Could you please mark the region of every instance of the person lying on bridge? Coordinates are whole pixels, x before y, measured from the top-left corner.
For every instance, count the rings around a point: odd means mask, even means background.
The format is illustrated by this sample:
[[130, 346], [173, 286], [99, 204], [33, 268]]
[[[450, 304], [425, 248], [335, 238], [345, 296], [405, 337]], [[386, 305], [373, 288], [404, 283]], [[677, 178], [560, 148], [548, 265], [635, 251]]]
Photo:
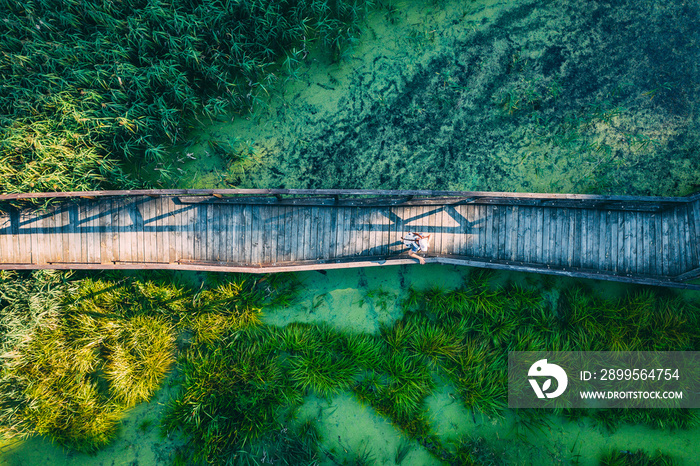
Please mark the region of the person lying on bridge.
[[417, 259], [421, 265], [425, 264], [425, 260], [416, 253], [421, 252], [427, 252], [430, 245], [430, 235], [423, 236], [423, 235], [413, 232], [409, 232], [408, 234], [401, 238], [405, 246], [409, 248], [408, 255], [413, 258]]

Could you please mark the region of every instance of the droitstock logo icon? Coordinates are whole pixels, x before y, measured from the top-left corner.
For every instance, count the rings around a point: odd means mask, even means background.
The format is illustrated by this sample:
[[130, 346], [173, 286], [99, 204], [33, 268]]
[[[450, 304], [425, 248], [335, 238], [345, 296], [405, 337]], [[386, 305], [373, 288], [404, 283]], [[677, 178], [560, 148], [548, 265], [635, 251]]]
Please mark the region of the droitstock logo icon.
[[[528, 379], [537, 397], [541, 399], [545, 398], [555, 398], [561, 395], [565, 390], [568, 384], [568, 378], [564, 370], [559, 365], [548, 363], [546, 359], [542, 359], [535, 362], [530, 368], [528, 372], [528, 377], [547, 377], [544, 381], [541, 387], [536, 379], [530, 378]], [[552, 378], [556, 379], [557, 383], [556, 391], [548, 392], [552, 385]]]

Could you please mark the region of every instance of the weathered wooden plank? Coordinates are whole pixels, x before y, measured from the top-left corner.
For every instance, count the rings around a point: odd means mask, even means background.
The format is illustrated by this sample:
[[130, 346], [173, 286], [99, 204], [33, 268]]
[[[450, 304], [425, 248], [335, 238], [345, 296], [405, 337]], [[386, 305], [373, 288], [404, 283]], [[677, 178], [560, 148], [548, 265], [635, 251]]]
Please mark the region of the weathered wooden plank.
[[499, 259], [504, 260], [510, 260], [511, 256], [511, 252], [512, 242], [511, 240], [513, 232], [513, 206], [505, 206], [504, 211], [505, 212], [504, 219], [505, 230], [502, 245], [502, 253]]
[[478, 227], [478, 241], [476, 247], [476, 256], [481, 258], [485, 257], [486, 229], [486, 225], [487, 221], [486, 216], [486, 205], [475, 205], [476, 223]]
[[375, 225], [376, 215], [376, 207], [364, 207], [363, 212], [365, 227], [365, 235], [364, 233], [365, 243], [363, 246], [363, 255], [374, 255], [374, 250], [376, 242]]
[[9, 211], [5, 210], [5, 211], [0, 210], [0, 263], [12, 263], [13, 259], [11, 255], [10, 248], [11, 222]]
[[85, 256], [86, 262], [92, 264], [98, 264], [101, 262], [100, 257], [100, 235], [98, 221], [99, 223], [99, 202], [84, 202], [83, 204], [84, 210], [82, 215], [84, 215], [84, 221], [81, 226], [81, 232], [83, 235], [83, 243], [87, 245]]
[[602, 270], [601, 263], [601, 257], [604, 257], [604, 243], [600, 237], [600, 223], [601, 213], [597, 210], [591, 210], [589, 219], [590, 220], [589, 227], [591, 232], [590, 253], [589, 268], [597, 270]]
[[569, 242], [568, 214], [567, 209], [561, 207], [558, 211], [557, 233], [558, 237], [557, 242], [558, 258], [556, 264], [561, 267], [565, 266], [567, 259], [568, 246]]
[[518, 248], [520, 215], [519, 206], [513, 206], [512, 211], [512, 224], [510, 232], [510, 260], [517, 260]]
[[483, 248], [483, 257], [487, 258], [491, 258], [493, 253], [495, 250], [493, 238], [493, 231], [494, 217], [498, 209], [494, 207], [496, 206], [488, 205], [485, 210], [485, 244]]
[[10, 217], [9, 242], [10, 246], [9, 255], [10, 262], [15, 263], [27, 263], [26, 259], [23, 256], [22, 251], [20, 251], [19, 228], [19, 210], [16, 208], [12, 208], [10, 212]]
[[613, 228], [612, 236], [615, 240], [615, 245], [613, 249], [616, 256], [613, 261], [614, 271], [618, 273], [624, 273], [627, 262], [628, 255], [626, 252], [626, 245], [628, 242], [628, 235], [626, 232], [626, 227], [628, 223], [625, 218], [625, 212], [618, 211], [613, 214], [612, 228]]
[[[240, 253], [240, 263], [246, 264], [250, 264], [252, 255], [251, 253], [252, 243], [252, 206], [246, 205], [242, 207], [240, 214], [240, 235], [239, 246], [241, 250]], [[299, 240], [303, 246], [303, 239], [300, 234]], [[298, 260], [303, 257], [299, 256], [295, 258]], [[301, 233], [303, 234], [303, 229]]]
[[668, 271], [669, 275], [677, 275], [679, 272], [678, 264], [679, 260], [678, 245], [678, 228], [675, 216], [675, 210], [669, 210], [667, 215], [665, 215], [669, 224], [668, 240], [669, 242], [669, 256]]
[[645, 217], [645, 229], [647, 240], [645, 248], [646, 264], [645, 274], [652, 275], [656, 275], [656, 256], [655, 233], [655, 226], [654, 215], [646, 212]]
[[203, 258], [209, 261], [213, 260], [214, 252], [214, 240], [217, 235], [217, 230], [214, 224], [214, 214], [213, 205], [209, 204], [203, 210], [202, 215], [205, 216], [205, 228], [202, 233], [202, 244], [201, 253]]
[[[27, 247], [29, 248], [27, 257], [34, 264], [39, 263], [40, 259], [40, 254], [38, 240], [39, 235], [37, 231], [37, 226], [36, 222], [38, 211], [34, 209], [24, 209], [24, 222], [23, 226], [26, 230], [27, 234]], [[2, 230], [0, 226], [0, 236]], [[0, 219], [2, 214], [0, 211]], [[1, 257], [0, 262], [2, 262]]]
[[343, 207], [344, 213], [343, 236], [343, 240], [341, 245], [341, 252], [340, 256], [345, 258], [353, 254], [351, 243], [352, 245], [354, 242], [354, 233], [352, 229], [354, 225], [353, 218], [353, 212], [354, 208], [345, 207], [344, 209]]
[[700, 200], [696, 200], [691, 203], [689, 207], [691, 209], [693, 216], [693, 224], [692, 222], [694, 237], [693, 244], [697, 245], [696, 246], [695, 253], [695, 264], [700, 268]]
[[267, 245], [265, 252], [265, 260], [267, 264], [272, 264], [276, 262], [277, 236], [277, 229], [278, 231], [277, 223], [278, 219], [277, 216], [279, 207], [272, 205], [267, 208], [267, 217], [265, 230], [266, 234], [265, 241]]
[[664, 255], [663, 253], [664, 249], [663, 244], [663, 212], [653, 213], [652, 216], [654, 218], [655, 230], [655, 245], [656, 267], [656, 271], [655, 275], [660, 276], [664, 275], [663, 264], [664, 260], [663, 259]]
[[58, 221], [58, 239], [60, 246], [57, 252], [57, 262], [70, 262], [69, 251], [70, 204], [66, 202], [61, 205], [60, 213], [57, 217]]
[[648, 213], [638, 213], [637, 223], [640, 234], [638, 240], [638, 273], [644, 275], [648, 274], [649, 266], [649, 236]]
[[287, 211], [289, 215], [288, 221], [291, 228], [290, 233], [290, 237], [286, 240], [290, 242], [286, 245], [286, 249], [289, 253], [288, 260], [292, 262], [299, 260], [300, 245], [303, 246], [303, 216], [301, 210], [287, 207]]
[[[389, 207], [380, 207], [378, 212], [379, 216], [378, 221], [379, 226], [378, 233], [378, 237], [379, 245], [378, 254], [384, 257], [388, 256], [389, 250], [391, 227], [389, 217]], [[435, 217], [433, 216], [432, 223], [433, 233], [435, 226]], [[435, 240], [435, 236], [434, 232], [431, 238]]]
[[157, 249], [157, 261], [160, 263], [168, 263], [170, 260], [169, 241], [169, 234], [167, 231], [167, 218], [164, 212], [165, 201], [160, 196], [159, 198], [153, 198], [154, 206], [153, 210], [155, 217], [151, 223], [151, 227], [154, 232], [154, 238]]
[[[441, 248], [443, 254], [449, 255], [454, 251], [461, 248], [458, 223], [455, 217], [459, 218], [459, 216], [465, 217], [467, 224], [474, 222], [477, 214], [476, 210], [476, 206], [452, 206], [443, 208], [441, 215], [441, 219], [444, 231]], [[470, 237], [470, 247], [473, 255], [475, 253], [478, 242], [478, 231], [473, 229], [473, 233]]]
[[120, 209], [121, 234], [123, 238], [120, 242], [120, 260], [126, 262], [135, 262], [137, 254], [136, 241], [136, 224], [134, 220], [133, 210], [133, 198], [127, 199], [121, 204]]
[[521, 207], [519, 215], [520, 221], [520, 236], [518, 250], [518, 255], [523, 262], [530, 263], [532, 262], [532, 257], [534, 252], [533, 243], [532, 225], [534, 220], [536, 220], [536, 215], [533, 207]]
[[167, 206], [168, 216], [168, 223], [170, 231], [171, 231], [169, 239], [171, 248], [170, 259], [170, 263], [175, 263], [182, 259], [182, 241], [184, 225], [186, 224], [185, 216], [183, 215], [182, 208], [175, 203], [175, 198], [167, 197], [165, 200]]
[[629, 219], [630, 223], [630, 246], [629, 269], [631, 274], [638, 274], [638, 244], [640, 233], [638, 229], [639, 228], [637, 220], [638, 212], [625, 212], [625, 216], [630, 215]]
[[542, 228], [541, 224], [543, 221], [543, 213], [541, 208], [537, 207], [532, 207], [530, 210], [530, 226], [529, 231], [530, 239], [529, 243], [528, 260], [531, 263], [540, 263], [541, 257], [541, 240]]
[[168, 224], [171, 232], [169, 242], [170, 240], [171, 249], [170, 262], [175, 263], [182, 259], [182, 240], [184, 227], [186, 223], [186, 219], [182, 210], [182, 207], [176, 204], [175, 198], [169, 197], [165, 200], [168, 207]]
[[28, 218], [29, 212], [25, 209], [20, 209], [17, 214], [17, 239], [19, 256], [18, 257], [21, 262], [30, 264], [33, 263], [32, 257], [31, 240], [31, 230], [28, 223]]
[[99, 206], [99, 214], [98, 223], [99, 235], [100, 257], [100, 262], [103, 264], [111, 263], [114, 258], [112, 235], [112, 200], [109, 198], [100, 199]]
[[207, 209], [206, 254], [207, 261], [217, 262], [222, 261], [220, 247], [222, 236], [221, 231], [222, 227], [221, 222], [221, 207], [227, 207], [216, 204], [208, 204]]
[[695, 268], [694, 259], [695, 255], [694, 250], [695, 245], [691, 239], [691, 230], [689, 210], [689, 206], [678, 206], [676, 207], [683, 229], [682, 249], [683, 259], [683, 273]]
[[700, 259], [698, 256], [698, 250], [700, 249], [700, 245], [697, 244], [699, 239], [696, 229], [694, 206], [693, 203], [689, 203], [686, 207], [686, 213], [688, 224], [688, 229], [687, 227], [688, 234], [689, 256], [689, 267], [691, 270], [700, 266]]
[[274, 205], [269, 207], [269, 217], [268, 222], [269, 230], [268, 243], [269, 241], [267, 259], [268, 263], [273, 264], [278, 263], [278, 256], [281, 255], [280, 250], [283, 249], [283, 242], [280, 246], [278, 242], [280, 231], [280, 212], [283, 208], [283, 206], [278, 206]]
[[180, 253], [181, 260], [195, 260], [195, 238], [197, 219], [197, 206], [191, 205], [183, 205], [183, 224], [181, 248], [181, 255]]
[[554, 207], [549, 209], [549, 219], [550, 223], [549, 230], [548, 249], [549, 247], [548, 256], [548, 264], [555, 266], [557, 265], [560, 258], [560, 252], [558, 246], [558, 241], [560, 226], [560, 210]]
[[[35, 264], [38, 258], [35, 244], [37, 235], [35, 230], [34, 221], [36, 212], [35, 209], [31, 209], [23, 208], [20, 212], [20, 233], [23, 237], [20, 246], [23, 252], [24, 260], [31, 264]], [[0, 256], [0, 262], [2, 262], [2, 258]], [[2, 234], [0, 228], [0, 235]]]
[[83, 234], [84, 226], [82, 221], [85, 217], [82, 202], [75, 202], [71, 211], [71, 233], [72, 231], [71, 240], [71, 257], [74, 258], [76, 263], [87, 263], [87, 243], [83, 241]]
[[344, 226], [344, 208], [336, 208], [332, 209], [331, 224], [331, 240], [329, 246], [329, 258], [337, 258], [342, 257], [342, 244], [344, 240], [343, 234]]
[[240, 206], [227, 206], [219, 211], [219, 217], [218, 221], [219, 225], [218, 245], [219, 255], [222, 261], [233, 263], [238, 262], [238, 257], [239, 249], [237, 228], [239, 220], [238, 218]]
[[611, 223], [612, 211], [607, 210], [599, 212], [599, 235], [601, 247], [600, 267], [606, 271], [612, 270], [612, 257], [613, 253], [612, 248], [612, 243], [611, 232], [609, 226]]
[[350, 213], [349, 224], [349, 230], [351, 234], [348, 243], [348, 256], [357, 256], [361, 254], [362, 248], [361, 249], [363, 230], [362, 221], [360, 217], [360, 208], [351, 208], [349, 212]]
[[686, 210], [681, 206], [680, 206], [673, 209], [675, 213], [676, 220], [678, 227], [678, 240], [679, 260], [678, 264], [679, 268], [678, 275], [689, 270], [688, 255], [688, 246], [687, 223], [688, 223]]
[[653, 235], [653, 223], [650, 212], [643, 213], [644, 229], [644, 267], [643, 274], [648, 275], [652, 274], [655, 262], [654, 250], [655, 251]]
[[143, 198], [135, 198], [131, 205], [131, 210], [133, 226], [136, 233], [135, 244], [131, 247], [136, 250], [135, 255], [132, 249], [132, 253], [135, 257], [135, 261], [142, 263], [145, 259], [145, 248], [147, 245], [146, 240], [147, 240], [144, 229], [145, 226], [144, 221], [144, 209], [145, 207]]
[[326, 211], [324, 207], [317, 207], [315, 220], [316, 226], [315, 224], [316, 235], [315, 244], [312, 248], [314, 252], [313, 258], [316, 260], [320, 260], [327, 259], [326, 249], [328, 243], [328, 239], [327, 235], [331, 232], [328, 229], [326, 219]]
[[151, 198], [139, 198], [135, 204], [137, 215], [137, 222], [139, 233], [141, 256], [139, 262], [146, 262], [150, 263], [157, 262], [157, 244], [153, 236], [154, 230], [152, 225], [152, 221], [155, 215]]
[[569, 236], [568, 247], [568, 252], [567, 267], [573, 267], [574, 261], [574, 251], [576, 240], [578, 230], [576, 224], [576, 213], [579, 209], [567, 209], [567, 218], [569, 231], [568, 236]]
[[662, 224], [661, 231], [661, 238], [663, 246], [662, 265], [662, 275], [666, 276], [670, 275], [671, 248], [670, 241], [670, 227], [669, 212], [665, 211], [661, 213], [661, 220]]
[[596, 219], [597, 223], [599, 248], [597, 268], [600, 270], [609, 270], [609, 265], [610, 243], [607, 228], [608, 220], [608, 211], [596, 211]]
[[557, 249], [558, 257], [556, 263], [559, 267], [563, 267], [567, 259], [568, 244], [569, 240], [568, 236], [567, 213], [566, 209], [562, 208], [558, 208], [557, 233]]
[[117, 198], [113, 198], [113, 219], [112, 226], [113, 232], [112, 239], [113, 243], [114, 261], [115, 262], [125, 261], [130, 255], [130, 246], [127, 253], [127, 240], [128, 232], [126, 214], [124, 207], [127, 201], [126, 199]]
[[234, 263], [241, 263], [242, 251], [242, 246], [240, 242], [242, 214], [242, 206], [231, 206], [226, 210], [227, 214], [226, 220], [227, 228], [226, 245], [225, 245], [227, 261]]
[[500, 231], [503, 226], [501, 222], [502, 212], [504, 208], [503, 206], [499, 206], [495, 205], [492, 213], [491, 230], [491, 238], [490, 259], [497, 260], [499, 255], [499, 245]]
[[[194, 227], [194, 254], [195, 260], [206, 261], [206, 244], [207, 238], [206, 234], [207, 230], [207, 205], [195, 205], [196, 220]], [[256, 205], [253, 209], [257, 207]]]
[[41, 212], [38, 229], [42, 234], [41, 248], [42, 254], [42, 264], [50, 263], [53, 259], [53, 222], [54, 208], [48, 208]]
[[16, 210], [14, 207], [10, 207], [5, 213], [3, 221], [3, 225], [2, 236], [3, 246], [0, 252], [3, 262], [10, 263], [22, 263], [21, 259], [16, 256], [13, 238], [13, 216]]
[[10, 236], [9, 234], [10, 242], [10, 262], [19, 263], [27, 263], [23, 256], [22, 251], [20, 251], [19, 226], [19, 209], [13, 208], [10, 212]]
[[531, 263], [543, 264], [543, 229], [544, 213], [542, 207], [533, 207], [533, 220], [531, 238], [532, 236], [532, 251], [530, 259]]
[[540, 263], [545, 264], [550, 264], [550, 254], [551, 250], [550, 245], [550, 227], [552, 223], [551, 217], [553, 208], [545, 207], [540, 208], [542, 212], [542, 222], [541, 229], [540, 248], [541, 254], [540, 259]]
[[258, 260], [255, 264], [265, 264], [269, 262], [268, 256], [269, 254], [269, 231], [268, 229], [270, 212], [269, 214], [270, 206], [257, 206], [253, 207], [258, 211], [259, 216], [257, 221], [258, 229], [256, 238], [258, 243], [257, 247], [258, 255]]
[[265, 206], [256, 206], [252, 206], [252, 252], [251, 250], [252, 255], [251, 264], [263, 264], [263, 242], [264, 220], [262, 211]]
[[587, 260], [586, 251], [587, 253], [588, 236], [589, 232], [588, 219], [588, 211], [583, 209], [577, 210], [579, 217], [579, 224], [580, 246], [578, 257], [578, 262], [577, 267], [584, 268]]
[[80, 207], [80, 221], [78, 227], [79, 232], [83, 246], [81, 253], [81, 262], [85, 263], [96, 264], [100, 263], [99, 255], [100, 247], [100, 235], [97, 226], [97, 216], [94, 210], [98, 209], [98, 203], [94, 202], [81, 202]]
[[314, 241], [314, 232], [313, 225], [312, 212], [311, 207], [305, 207], [303, 211], [304, 231], [303, 243], [302, 256], [305, 260], [313, 260], [312, 251], [312, 244]]
[[373, 221], [372, 212], [373, 212], [371, 207], [361, 207], [360, 210], [362, 220], [363, 230], [362, 243], [361, 250], [363, 256], [369, 256], [371, 252], [372, 246], [372, 219]]
[[179, 261], [192, 260], [190, 256], [191, 246], [191, 242], [193, 242], [193, 233], [190, 229], [190, 215], [193, 211], [193, 206], [179, 204], [175, 203], [175, 215], [177, 227], [176, 242], [177, 260]]
[[589, 233], [588, 214], [588, 210], [577, 210], [579, 216], [580, 242], [579, 257], [577, 266], [582, 268], [586, 267], [587, 261], [587, 250]]
[[168, 235], [165, 226], [166, 220], [163, 211], [163, 198], [155, 198], [151, 200], [152, 204], [152, 212], [153, 216], [149, 221], [148, 225], [153, 237], [155, 253], [154, 261], [160, 263], [168, 263], [170, 258], [169, 252], [169, 248], [167, 245], [167, 239]]
[[220, 210], [219, 227], [220, 227], [219, 244], [219, 253], [222, 261], [230, 263], [237, 262], [236, 250], [237, 246], [238, 238], [236, 235], [237, 213], [236, 209], [240, 206], [227, 206]]
[[572, 261], [571, 266], [577, 268], [581, 266], [582, 238], [582, 215], [583, 211], [580, 209], [574, 209], [572, 214], [573, 218], [573, 236], [574, 234]]

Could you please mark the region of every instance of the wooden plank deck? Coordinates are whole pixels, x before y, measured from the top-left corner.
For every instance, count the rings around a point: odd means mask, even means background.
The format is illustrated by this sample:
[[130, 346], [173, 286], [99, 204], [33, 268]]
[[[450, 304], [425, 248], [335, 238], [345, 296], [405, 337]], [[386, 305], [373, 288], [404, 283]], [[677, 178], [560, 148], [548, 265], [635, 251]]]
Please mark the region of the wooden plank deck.
[[[182, 194], [157, 191], [139, 192], [134, 195], [99, 195], [89, 199], [66, 196], [44, 211], [27, 204], [17, 204], [19, 196], [0, 195], [0, 269], [64, 268], [166, 268], [228, 270], [258, 272], [362, 266], [416, 262], [407, 257], [400, 238], [409, 231], [432, 235], [432, 248], [425, 257], [434, 262], [459, 263], [488, 267], [677, 286], [697, 286], [681, 282], [700, 277], [700, 198], [628, 198], [604, 196], [549, 195], [482, 193], [478, 196], [432, 197], [386, 197], [358, 199], [359, 193], [372, 195], [375, 191], [346, 191], [356, 198], [271, 197], [272, 192], [234, 190], [238, 198], [188, 191]], [[286, 196], [296, 192], [283, 190]]]

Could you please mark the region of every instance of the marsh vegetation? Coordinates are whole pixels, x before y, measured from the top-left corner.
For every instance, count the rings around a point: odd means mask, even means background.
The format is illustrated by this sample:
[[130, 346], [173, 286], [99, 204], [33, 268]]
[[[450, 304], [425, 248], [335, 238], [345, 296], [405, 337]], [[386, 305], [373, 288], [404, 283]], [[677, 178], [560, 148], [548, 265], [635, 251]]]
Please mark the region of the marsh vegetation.
[[[173, 366], [178, 393], [159, 422], [164, 433], [190, 439], [177, 453], [185, 463], [252, 462], [265, 458], [290, 464], [322, 462], [342, 464], [373, 455], [372, 449], [354, 450], [348, 445], [332, 448], [314, 418], [298, 414], [311, 397], [328, 400], [346, 393], [392, 423], [403, 436], [428, 451], [438, 462], [488, 464], [508, 453], [479, 438], [446, 436], [435, 430], [426, 399], [447, 386], [466, 412], [492, 419], [513, 418], [509, 442], [524, 445], [551, 428], [551, 418], [579, 422], [584, 419], [603, 431], [613, 432], [625, 425], [645, 425], [662, 431], [696, 428], [698, 419], [694, 410], [597, 410], [513, 411], [506, 409], [507, 353], [512, 350], [699, 350], [698, 306], [676, 296], [635, 289], [619, 299], [603, 299], [581, 284], [557, 294], [554, 289], [510, 284], [495, 286], [487, 273], [476, 271], [458, 289], [408, 289], [401, 303], [402, 317], [373, 334], [340, 329], [327, 324], [290, 324], [280, 327], [261, 322], [263, 307], [277, 313], [294, 300], [299, 284], [293, 276], [209, 276], [198, 286], [167, 274], [79, 276], [54, 272], [36, 272], [30, 275], [4, 272], [0, 284], [3, 312], [2, 429], [5, 436], [46, 435], [65, 447], [89, 453], [107, 445], [115, 436], [126, 409], [151, 398]], [[411, 451], [405, 442], [395, 453], [397, 464]], [[145, 433], [154, 421], [146, 418], [138, 427]]]

